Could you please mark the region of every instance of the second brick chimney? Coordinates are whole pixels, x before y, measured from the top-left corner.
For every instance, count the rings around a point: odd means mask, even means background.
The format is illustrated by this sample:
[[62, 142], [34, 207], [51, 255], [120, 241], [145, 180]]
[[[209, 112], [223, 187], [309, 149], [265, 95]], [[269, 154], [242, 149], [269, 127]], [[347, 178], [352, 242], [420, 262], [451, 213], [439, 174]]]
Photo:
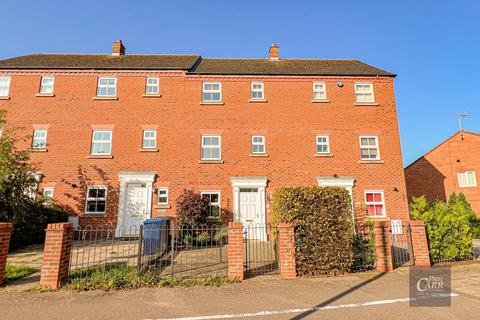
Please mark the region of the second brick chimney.
[[122, 42], [122, 40], [116, 40], [118, 41], [114, 41], [112, 47], [112, 55], [115, 56], [120, 56], [125, 55], [125, 48]]
[[269, 59], [273, 61], [278, 61], [279, 59], [279, 46], [275, 44], [273, 44], [270, 46], [269, 53]]

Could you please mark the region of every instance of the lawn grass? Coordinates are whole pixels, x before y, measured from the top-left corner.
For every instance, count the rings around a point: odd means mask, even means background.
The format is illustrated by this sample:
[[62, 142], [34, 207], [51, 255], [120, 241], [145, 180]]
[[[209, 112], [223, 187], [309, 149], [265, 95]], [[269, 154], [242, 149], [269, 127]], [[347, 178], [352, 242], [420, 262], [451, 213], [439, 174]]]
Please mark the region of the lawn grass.
[[210, 276], [203, 279], [182, 279], [173, 277], [171, 278], [158, 278], [150, 273], [138, 273], [136, 267], [119, 264], [109, 264], [87, 268], [77, 269], [70, 272], [69, 276], [69, 280], [64, 286], [64, 288], [79, 291], [99, 290], [106, 291], [126, 289], [133, 289], [143, 287], [168, 287], [179, 286], [188, 287], [196, 285], [207, 286], [220, 286], [227, 283], [232, 283], [237, 281], [231, 280], [224, 276]]
[[38, 271], [38, 269], [29, 266], [23, 265], [17, 265], [7, 264], [6, 267], [5, 272], [4, 283], [7, 284], [19, 279], [23, 278], [29, 275]]

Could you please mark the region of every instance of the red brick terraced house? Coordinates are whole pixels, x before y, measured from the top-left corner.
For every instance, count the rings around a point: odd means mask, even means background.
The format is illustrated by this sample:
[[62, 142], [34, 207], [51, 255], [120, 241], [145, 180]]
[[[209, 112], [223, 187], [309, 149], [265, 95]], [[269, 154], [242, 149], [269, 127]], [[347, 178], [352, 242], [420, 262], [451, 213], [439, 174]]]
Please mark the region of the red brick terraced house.
[[409, 220], [407, 197], [401, 152], [394, 89], [395, 75], [355, 60], [280, 59], [277, 45], [272, 45], [267, 59], [208, 59], [195, 55], [148, 55], [126, 54], [122, 41], [115, 41], [111, 55], [61, 54], [33, 54], [0, 61], [0, 109], [7, 109], [7, 126], [24, 127], [24, 134], [33, 136], [26, 146], [32, 149], [32, 161], [37, 165], [38, 191], [70, 207], [81, 225], [137, 225], [149, 217], [175, 216], [175, 199], [187, 188], [199, 192], [210, 200], [210, 221], [264, 223], [269, 222], [269, 203], [273, 189], [291, 186], [342, 186], [350, 192], [356, 214], [376, 219]]
[[436, 200], [446, 201], [452, 192], [463, 193], [472, 206], [474, 211], [480, 214], [480, 190], [477, 180], [477, 176], [480, 171], [480, 134], [462, 130], [456, 133], [405, 168], [407, 188], [409, 199], [414, 196], [418, 197], [424, 195], [431, 201]]

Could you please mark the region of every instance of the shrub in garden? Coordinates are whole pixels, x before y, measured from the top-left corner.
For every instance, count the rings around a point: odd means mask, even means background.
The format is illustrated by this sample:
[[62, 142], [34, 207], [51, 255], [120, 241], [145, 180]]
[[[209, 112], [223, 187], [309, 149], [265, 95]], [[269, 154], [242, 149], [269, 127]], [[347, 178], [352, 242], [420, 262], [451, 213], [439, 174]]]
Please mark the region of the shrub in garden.
[[227, 243], [228, 237], [228, 229], [227, 227], [223, 227], [221, 228], [215, 232], [214, 239], [214, 241], [218, 244], [223, 244]]
[[346, 272], [351, 268], [353, 260], [352, 238], [353, 234], [353, 229], [350, 194], [344, 189], [337, 187], [295, 187], [291, 188], [282, 188], [274, 191], [271, 202], [272, 216], [272, 223], [275, 225], [282, 221], [294, 226], [297, 244], [296, 257], [296, 267], [298, 275], [308, 275], [331, 274]]
[[194, 191], [184, 189], [183, 193], [176, 199], [177, 208], [176, 213], [177, 218], [180, 225], [184, 225], [191, 226], [206, 223], [208, 212], [208, 200], [202, 197], [199, 193], [195, 193]]
[[203, 245], [208, 244], [211, 239], [211, 238], [208, 232], [204, 231], [206, 232], [202, 232], [198, 235], [197, 236], [195, 240], [196, 240], [197, 244]]
[[362, 271], [372, 269], [374, 268], [375, 264], [376, 255], [375, 250], [375, 236], [373, 228], [373, 223], [369, 222], [364, 222], [358, 218], [355, 225], [355, 232], [352, 239], [353, 261], [350, 271]]
[[429, 244], [430, 255], [433, 260], [452, 260], [466, 258], [472, 256], [473, 250], [472, 237], [479, 233], [479, 229], [480, 222], [462, 192], [458, 195], [453, 192], [446, 203], [441, 201], [429, 202], [424, 196], [412, 199], [411, 210], [411, 217], [416, 220], [420, 220], [425, 222]]

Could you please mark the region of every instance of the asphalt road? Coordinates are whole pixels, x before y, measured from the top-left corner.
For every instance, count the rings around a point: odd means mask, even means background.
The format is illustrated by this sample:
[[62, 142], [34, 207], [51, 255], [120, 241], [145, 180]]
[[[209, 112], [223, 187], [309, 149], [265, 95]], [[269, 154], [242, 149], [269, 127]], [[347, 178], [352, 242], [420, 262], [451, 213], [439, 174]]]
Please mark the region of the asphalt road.
[[351, 275], [332, 278], [305, 278], [293, 280], [283, 280], [276, 278], [257, 278], [248, 280], [240, 284], [233, 284], [220, 287], [162, 288], [152, 288], [105, 293], [101, 292], [92, 292], [78, 293], [63, 291], [47, 293], [34, 293], [0, 290], [0, 319], [139, 319], [183, 319], [187, 320], [230, 319], [373, 319], [480, 319], [480, 264], [460, 266], [453, 268], [452, 283], [453, 295], [450, 307], [409, 307], [408, 271], [402, 270], [384, 275], [373, 274]]

